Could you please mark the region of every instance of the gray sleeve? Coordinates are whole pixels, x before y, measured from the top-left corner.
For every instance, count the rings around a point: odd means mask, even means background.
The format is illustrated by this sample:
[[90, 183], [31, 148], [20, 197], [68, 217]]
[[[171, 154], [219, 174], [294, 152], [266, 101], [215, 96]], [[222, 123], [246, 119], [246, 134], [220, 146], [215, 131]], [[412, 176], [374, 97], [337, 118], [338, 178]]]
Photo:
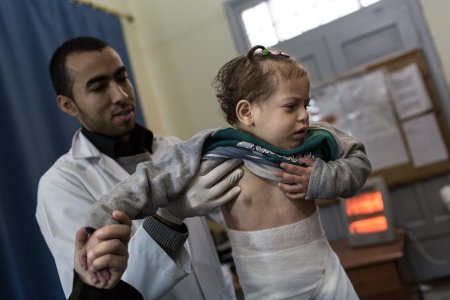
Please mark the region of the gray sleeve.
[[305, 199], [309, 200], [320, 199], [334, 199], [338, 197], [350, 197], [356, 194], [362, 188], [371, 172], [371, 164], [367, 157], [364, 146], [359, 140], [325, 123], [319, 123], [320, 127], [329, 131], [335, 138], [338, 145], [338, 158], [334, 161], [326, 162], [318, 158], [314, 162], [312, 173], [310, 178], [309, 187]]
[[113, 210], [123, 210], [131, 219], [142, 218], [148, 216], [153, 215], [158, 207], [164, 207], [181, 193], [196, 173], [200, 163], [203, 144], [207, 137], [211, 134], [212, 130], [207, 130], [198, 134], [189, 140], [176, 144], [169, 149], [165, 157], [160, 161], [156, 163], [151, 162], [145, 162], [138, 165], [136, 172], [117, 185], [107, 194], [100, 199], [93, 207], [85, 223], [85, 227], [96, 229], [106, 225], [117, 223], [111, 216]]

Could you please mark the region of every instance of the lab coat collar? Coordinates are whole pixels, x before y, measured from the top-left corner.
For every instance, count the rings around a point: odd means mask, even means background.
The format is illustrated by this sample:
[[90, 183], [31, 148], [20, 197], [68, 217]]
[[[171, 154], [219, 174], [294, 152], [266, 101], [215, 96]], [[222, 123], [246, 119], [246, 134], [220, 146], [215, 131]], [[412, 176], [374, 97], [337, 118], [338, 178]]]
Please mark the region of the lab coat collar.
[[110, 173], [110, 175], [120, 180], [123, 180], [129, 176], [130, 174], [126, 171], [113, 159], [99, 151], [82, 133], [80, 128], [75, 134], [72, 141], [72, 156], [74, 160], [86, 160], [97, 159], [98, 163], [102, 168]]
[[77, 160], [78, 159], [99, 158], [103, 155], [102, 154], [82, 133], [81, 128], [79, 129], [78, 129], [74, 136], [72, 140], [72, 153], [73, 159]]

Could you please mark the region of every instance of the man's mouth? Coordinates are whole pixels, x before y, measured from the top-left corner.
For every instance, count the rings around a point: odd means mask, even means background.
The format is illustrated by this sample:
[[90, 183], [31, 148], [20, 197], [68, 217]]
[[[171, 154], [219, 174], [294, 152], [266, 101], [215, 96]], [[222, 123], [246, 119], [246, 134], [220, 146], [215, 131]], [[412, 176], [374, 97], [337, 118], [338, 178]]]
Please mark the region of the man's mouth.
[[113, 113], [113, 117], [120, 116], [126, 116], [130, 114], [133, 110], [133, 108], [129, 107], [131, 108], [124, 109], [117, 112]]
[[123, 109], [114, 113], [113, 114], [113, 118], [117, 118], [123, 121], [127, 121], [134, 117], [134, 113], [133, 115], [134, 109], [131, 107], [130, 107], [126, 109]]

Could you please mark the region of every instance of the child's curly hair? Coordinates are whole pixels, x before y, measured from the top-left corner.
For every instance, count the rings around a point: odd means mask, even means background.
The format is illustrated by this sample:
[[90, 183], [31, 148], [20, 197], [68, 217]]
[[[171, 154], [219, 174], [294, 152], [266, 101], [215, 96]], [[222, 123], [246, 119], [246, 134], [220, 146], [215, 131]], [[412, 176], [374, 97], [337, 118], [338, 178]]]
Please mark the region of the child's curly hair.
[[226, 63], [220, 70], [212, 83], [212, 87], [216, 88], [216, 94], [222, 110], [228, 123], [233, 126], [238, 121], [235, 110], [237, 104], [240, 100], [245, 99], [252, 103], [259, 100], [264, 100], [270, 97], [278, 86], [280, 80], [290, 80], [299, 78], [308, 75], [302, 66], [292, 59], [286, 54], [280, 51], [274, 50], [269, 50], [263, 46], [258, 45], [251, 48], [246, 56], [240, 56]]

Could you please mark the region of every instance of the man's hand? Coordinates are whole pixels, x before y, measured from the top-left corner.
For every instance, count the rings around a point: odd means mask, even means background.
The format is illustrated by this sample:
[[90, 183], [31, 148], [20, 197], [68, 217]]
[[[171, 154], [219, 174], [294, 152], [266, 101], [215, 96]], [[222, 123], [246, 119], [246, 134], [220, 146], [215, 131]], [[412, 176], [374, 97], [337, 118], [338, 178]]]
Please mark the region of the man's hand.
[[127, 246], [131, 233], [131, 221], [126, 214], [120, 211], [114, 211], [112, 215], [120, 224], [109, 225], [96, 230], [88, 239], [88, 235], [84, 228], [80, 229], [76, 234], [74, 265], [76, 271], [82, 280], [86, 283], [97, 288], [109, 289], [114, 287], [119, 281], [127, 266], [128, 256]]
[[239, 186], [234, 186], [243, 175], [243, 169], [236, 169], [243, 161], [235, 159], [231, 159], [224, 162], [220, 161], [206, 160], [201, 163], [200, 168], [196, 175], [191, 181], [184, 191], [183, 195], [174, 201], [170, 202], [168, 206], [158, 210], [157, 214], [166, 220], [181, 225], [185, 218], [207, 214], [215, 208], [223, 205], [229, 201], [236, 198], [239, 194], [241, 190]]
[[[306, 197], [309, 185], [310, 176], [312, 172], [314, 160], [312, 157], [308, 156], [300, 159], [300, 161], [306, 165], [305, 167], [300, 166], [286, 163], [281, 163], [280, 166], [284, 171], [275, 171], [274, 175], [283, 179], [283, 182], [278, 183], [278, 185], [285, 193], [288, 198], [294, 200], [301, 200]], [[287, 182], [289, 183], [282, 183]]]

